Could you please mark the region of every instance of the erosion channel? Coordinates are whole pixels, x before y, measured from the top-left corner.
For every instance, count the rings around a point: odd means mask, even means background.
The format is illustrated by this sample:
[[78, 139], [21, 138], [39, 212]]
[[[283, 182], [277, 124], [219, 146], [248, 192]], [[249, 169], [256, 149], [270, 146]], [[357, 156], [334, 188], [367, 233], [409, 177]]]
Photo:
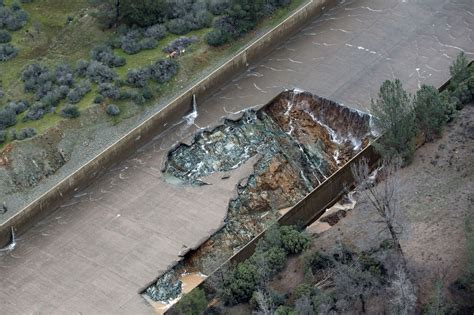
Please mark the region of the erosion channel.
[[191, 144], [180, 144], [169, 152], [163, 171], [168, 181], [180, 185], [210, 185], [216, 177], [224, 181], [230, 171], [248, 163], [252, 164], [253, 172], [250, 176], [241, 180], [237, 186], [235, 197], [229, 202], [227, 216], [224, 226], [196, 250], [186, 256], [184, 260], [147, 289], [145, 295], [153, 300], [167, 303], [179, 297], [182, 290], [181, 277], [192, 272], [203, 276], [211, 273], [225, 260], [240, 249], [272, 222], [319, 185], [368, 144], [373, 135], [371, 128], [371, 116], [309, 93], [296, 90], [286, 90], [260, 109], [243, 111], [241, 117], [235, 120], [226, 119], [223, 124], [211, 130], [202, 130], [195, 135]]

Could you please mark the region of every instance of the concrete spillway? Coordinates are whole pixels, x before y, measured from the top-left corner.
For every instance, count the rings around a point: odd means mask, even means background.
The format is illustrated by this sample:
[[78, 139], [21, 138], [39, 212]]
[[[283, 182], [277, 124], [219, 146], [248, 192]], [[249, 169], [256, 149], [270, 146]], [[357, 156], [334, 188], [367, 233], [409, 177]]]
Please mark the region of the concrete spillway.
[[47, 313], [146, 313], [150, 311], [148, 305], [137, 292], [177, 261], [186, 250], [196, 246], [220, 227], [225, 217], [229, 200], [235, 195], [235, 187], [240, 179], [251, 174], [252, 168], [246, 163], [230, 171], [226, 180], [218, 179], [219, 185], [189, 186], [177, 186], [166, 181], [161, 171], [169, 151], [177, 141], [193, 142], [190, 136], [201, 126], [215, 125], [223, 115], [232, 117], [245, 108], [265, 104], [283, 89], [297, 87], [365, 111], [371, 97], [375, 97], [378, 87], [383, 80], [399, 77], [407, 88], [413, 91], [422, 83], [439, 85], [448, 77], [449, 65], [462, 48], [471, 59], [474, 55], [473, 41], [474, 17], [470, 0], [399, 1], [395, 0], [371, 1], [344, 1], [344, 2], [314, 21], [267, 56], [210, 98], [198, 103], [197, 116], [192, 125], [170, 121], [168, 131], [157, 136], [155, 140], [128, 159], [110, 170], [100, 179], [67, 201], [55, 212], [17, 240], [17, 249], [0, 257], [0, 301], [3, 311], [11, 314], [40, 312]]

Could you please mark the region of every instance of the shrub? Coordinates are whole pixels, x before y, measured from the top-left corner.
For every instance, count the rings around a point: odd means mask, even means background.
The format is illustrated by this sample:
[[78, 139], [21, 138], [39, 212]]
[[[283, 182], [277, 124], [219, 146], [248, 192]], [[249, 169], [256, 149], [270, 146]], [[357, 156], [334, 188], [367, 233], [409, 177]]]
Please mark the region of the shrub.
[[167, 14], [169, 10], [169, 6], [168, 1], [162, 0], [155, 0], [133, 1], [122, 1], [121, 4], [122, 16], [125, 23], [129, 25], [137, 25], [143, 27], [154, 25], [163, 21]]
[[150, 72], [146, 69], [132, 69], [128, 71], [127, 76], [126, 82], [130, 85], [136, 87], [143, 87], [145, 86], [147, 81], [150, 77]]
[[65, 118], [76, 118], [80, 116], [80, 112], [77, 106], [71, 105], [68, 104], [61, 109], [60, 115]]
[[176, 306], [176, 310], [179, 314], [188, 315], [200, 315], [204, 312], [207, 307], [208, 303], [204, 292], [201, 288], [197, 288], [186, 294], [179, 300]]
[[456, 115], [456, 105], [457, 99], [452, 97], [448, 90], [444, 90], [443, 92], [439, 94], [441, 101], [444, 105], [444, 118], [446, 122], [453, 120]]
[[316, 252], [312, 253], [308, 253], [304, 258], [305, 270], [307, 271], [311, 270], [312, 274], [319, 270], [323, 270], [331, 266], [332, 266], [332, 261], [330, 257], [322, 254], [319, 252]]
[[213, 30], [206, 34], [205, 39], [208, 45], [217, 47], [229, 42], [230, 38], [230, 34], [219, 29], [213, 29]]
[[469, 63], [463, 51], [457, 57], [456, 59], [450, 67], [450, 72], [452, 79], [451, 77], [450, 88], [451, 90], [455, 90], [459, 84], [463, 81], [468, 79], [469, 75], [469, 71], [468, 67]]
[[232, 5], [232, 1], [230, 0], [210, 0], [209, 3], [209, 9], [212, 14], [217, 15], [221, 15], [225, 13], [231, 6]]
[[213, 18], [211, 13], [210, 13], [206, 10], [201, 10], [197, 11], [192, 12], [194, 13], [189, 14], [185, 17], [188, 21], [188, 26], [189, 26], [191, 30], [196, 30], [209, 27], [211, 26]]
[[300, 232], [293, 226], [284, 226], [280, 228], [281, 234], [281, 239], [283, 248], [290, 254], [297, 254], [301, 252], [308, 247], [309, 243], [309, 237], [304, 233]]
[[190, 45], [198, 40], [199, 39], [195, 36], [191, 37], [181, 37], [173, 41], [163, 48], [163, 52], [170, 53], [174, 52], [179, 53], [189, 46]]
[[26, 113], [25, 117], [24, 115], [23, 121], [35, 120], [39, 120], [40, 119], [45, 115], [53, 110], [52, 107], [48, 107], [46, 106], [41, 102], [37, 102], [30, 107]]
[[90, 54], [92, 59], [102, 63], [110, 67], [120, 67], [126, 64], [126, 60], [125, 58], [114, 55], [112, 48], [108, 45], [103, 44], [98, 46], [91, 50]]
[[385, 157], [389, 158], [397, 155], [401, 157], [406, 164], [411, 161], [415, 148], [414, 137], [416, 133], [415, 116], [413, 111], [413, 107], [408, 94], [404, 91], [400, 81], [397, 79], [394, 81], [387, 80], [381, 85], [377, 99], [372, 101], [371, 111], [375, 118], [376, 126], [384, 132], [384, 135], [376, 145], [377, 150]]
[[82, 60], [78, 60], [78, 61], [76, 64], [76, 71], [77, 75], [81, 77], [85, 77], [87, 74], [87, 70], [90, 64], [90, 62], [86, 60], [80, 59]]
[[418, 126], [424, 131], [428, 140], [433, 140], [435, 136], [439, 135], [446, 120], [445, 117], [445, 105], [440, 98], [438, 90], [431, 86], [423, 85], [417, 92], [414, 99], [414, 108]]
[[452, 92], [452, 96], [457, 98], [459, 101], [457, 104], [457, 109], [462, 109], [464, 104], [468, 103], [473, 99], [472, 94], [472, 93], [469, 88], [467, 80], [458, 83], [456, 89]]
[[160, 83], [164, 83], [169, 81], [178, 71], [178, 64], [173, 60], [167, 60], [163, 59], [157, 61], [152, 65], [148, 68], [149, 77], [154, 81]]
[[97, 104], [99, 104], [103, 102], [104, 101], [104, 97], [101, 95], [96, 95], [94, 99], [94, 103]]
[[[101, 83], [98, 88], [98, 92], [99, 92], [101, 96], [105, 97], [110, 99], [117, 100], [120, 98], [120, 90], [115, 84], [111, 83]], [[99, 103], [103, 101], [101, 99], [101, 101]]]
[[12, 38], [8, 31], [2, 30], [0, 28], [0, 44], [5, 43], [6, 43], [10, 42]]
[[9, 108], [3, 108], [5, 109], [0, 110], [0, 130], [2, 130], [7, 128], [16, 124], [16, 115], [15, 111]]
[[8, 132], [5, 130], [0, 130], [0, 144], [2, 144], [6, 142], [8, 138]]
[[13, 111], [17, 115], [27, 110], [29, 106], [29, 103], [30, 102], [21, 100], [22, 101], [15, 102], [11, 102], [7, 104], [6, 108], [7, 108]]
[[19, 50], [10, 44], [0, 44], [0, 61], [7, 61], [13, 58], [17, 55], [18, 51]]
[[141, 50], [148, 50], [156, 48], [158, 45], [158, 41], [152, 38], [145, 38], [141, 40], [140, 39], [139, 45]]
[[135, 39], [125, 38], [122, 42], [122, 43], [121, 47], [124, 52], [130, 55], [136, 54], [137, 53], [141, 51], [141, 49], [142, 49], [139, 41]]
[[85, 95], [91, 91], [91, 86], [89, 82], [87, 81], [82, 81], [77, 87], [69, 91], [67, 95], [67, 99], [70, 103], [75, 104], [79, 103], [84, 97]]
[[175, 19], [169, 20], [167, 24], [168, 31], [173, 34], [182, 35], [183, 35], [191, 31], [191, 26], [188, 20], [183, 18], [177, 18]]
[[242, 302], [247, 302], [251, 297], [256, 288], [258, 281], [258, 271], [256, 266], [252, 264], [248, 261], [244, 261], [246, 262], [239, 263], [228, 278], [223, 289], [222, 295], [223, 301], [227, 304], [233, 305]]
[[158, 41], [162, 39], [166, 36], [166, 26], [165, 26], [162, 24], [157, 24], [147, 28], [144, 33], [144, 36]]
[[72, 69], [69, 65], [65, 64], [60, 64], [56, 66], [55, 73], [55, 78], [56, 82], [58, 85], [62, 85], [70, 87], [74, 84], [73, 74], [73, 70]]
[[21, 8], [17, 3], [14, 3], [11, 8], [4, 6], [0, 6], [0, 29], [6, 29], [10, 31], [15, 31], [21, 29], [26, 23], [28, 19], [28, 14], [23, 10]]
[[117, 76], [117, 74], [112, 69], [105, 65], [95, 60], [90, 62], [87, 68], [86, 75], [90, 80], [98, 84], [106, 82], [110, 82], [114, 81]]
[[30, 138], [36, 135], [37, 133], [35, 129], [33, 128], [24, 128], [17, 132], [14, 131], [12, 134], [12, 138], [15, 140], [20, 140], [20, 141], [25, 139]]
[[120, 110], [119, 107], [113, 104], [109, 104], [106, 108], [106, 113], [110, 116], [118, 116], [120, 114]]

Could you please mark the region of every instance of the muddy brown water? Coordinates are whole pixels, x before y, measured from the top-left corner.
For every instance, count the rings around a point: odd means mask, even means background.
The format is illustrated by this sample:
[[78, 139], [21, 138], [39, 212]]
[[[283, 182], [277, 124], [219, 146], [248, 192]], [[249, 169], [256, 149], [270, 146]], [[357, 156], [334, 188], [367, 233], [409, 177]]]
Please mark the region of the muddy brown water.
[[439, 0], [425, 1], [405, 0], [345, 1], [308, 25], [244, 73], [207, 100], [198, 100], [197, 117], [190, 126], [185, 122], [168, 122], [168, 132], [156, 136], [155, 140], [72, 198], [65, 201], [59, 209], [18, 239], [15, 251], [0, 257], [0, 301], [3, 312], [11, 314], [38, 313], [148, 313], [152, 308], [138, 293], [148, 282], [167, 270], [190, 248], [195, 247], [221, 226], [225, 217], [229, 199], [235, 195], [235, 186], [240, 179], [250, 174], [252, 168], [244, 165], [230, 173], [228, 180], [218, 180], [219, 184], [200, 187], [178, 186], [164, 182], [161, 169], [168, 151], [178, 141], [189, 139], [198, 128], [217, 123], [220, 117], [227, 115], [231, 116], [246, 108], [266, 103], [285, 88], [297, 87], [361, 110], [367, 110], [372, 96], [376, 96], [379, 85], [383, 80], [398, 77], [411, 92], [424, 83], [440, 86], [448, 77], [450, 64], [460, 50], [464, 50], [469, 58], [474, 58], [474, 13], [471, 0]]

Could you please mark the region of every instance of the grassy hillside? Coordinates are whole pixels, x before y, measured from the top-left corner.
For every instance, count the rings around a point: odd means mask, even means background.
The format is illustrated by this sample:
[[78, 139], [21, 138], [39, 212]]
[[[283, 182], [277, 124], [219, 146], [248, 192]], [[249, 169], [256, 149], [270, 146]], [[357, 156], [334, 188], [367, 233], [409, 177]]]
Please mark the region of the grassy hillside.
[[[22, 4], [22, 8], [28, 12], [29, 18], [28, 22], [21, 30], [12, 32], [12, 44], [19, 49], [18, 56], [6, 62], [0, 63], [0, 78], [5, 95], [0, 101], [0, 105], [5, 104], [12, 100], [27, 99], [33, 103], [33, 96], [24, 92], [23, 83], [20, 79], [22, 69], [33, 61], [52, 68], [59, 63], [67, 63], [74, 66], [79, 59], [89, 59], [89, 53], [93, 47], [106, 42], [116, 36], [115, 30], [105, 30], [101, 29], [92, 15], [94, 9], [89, 6], [88, 0], [67, 1], [57, 0], [35, 0], [30, 4]], [[184, 36], [197, 36], [199, 40], [188, 48], [185, 54], [178, 58], [179, 72], [171, 81], [161, 84], [151, 83], [150, 88], [155, 92], [153, 100], [148, 101], [149, 104], [156, 103], [157, 98], [176, 94], [193, 80], [199, 78], [205, 69], [210, 69], [221, 63], [227, 58], [255, 37], [255, 31], [231, 43], [217, 48], [208, 46], [203, 36], [211, 29], [207, 28], [190, 32]], [[120, 49], [115, 49], [113, 53], [126, 59], [126, 65], [115, 69], [121, 79], [125, 79], [129, 70], [146, 66], [160, 58], [168, 57], [162, 50], [167, 44], [181, 36], [169, 34], [159, 42], [158, 47], [150, 50], [145, 50], [130, 56]], [[10, 135], [13, 130], [18, 131], [24, 128], [35, 128], [38, 134], [57, 124], [63, 118], [58, 114], [60, 108], [67, 102], [63, 100], [54, 112], [46, 114], [42, 119], [23, 122], [24, 113], [17, 115], [17, 125], [8, 128]], [[305, 0], [294, 0], [288, 7], [278, 9], [271, 17], [264, 20], [258, 25], [257, 31], [265, 30], [275, 25], [285, 18], [289, 13], [301, 4]], [[119, 100], [114, 102], [121, 110], [122, 114], [117, 118], [113, 118], [115, 122], [135, 114], [142, 109], [130, 100]], [[97, 85], [92, 83], [92, 90], [76, 105], [82, 110], [94, 105], [93, 101], [97, 92]], [[13, 0], [6, 0], [5, 4], [10, 5]], [[7, 141], [11, 141], [11, 135]]]

